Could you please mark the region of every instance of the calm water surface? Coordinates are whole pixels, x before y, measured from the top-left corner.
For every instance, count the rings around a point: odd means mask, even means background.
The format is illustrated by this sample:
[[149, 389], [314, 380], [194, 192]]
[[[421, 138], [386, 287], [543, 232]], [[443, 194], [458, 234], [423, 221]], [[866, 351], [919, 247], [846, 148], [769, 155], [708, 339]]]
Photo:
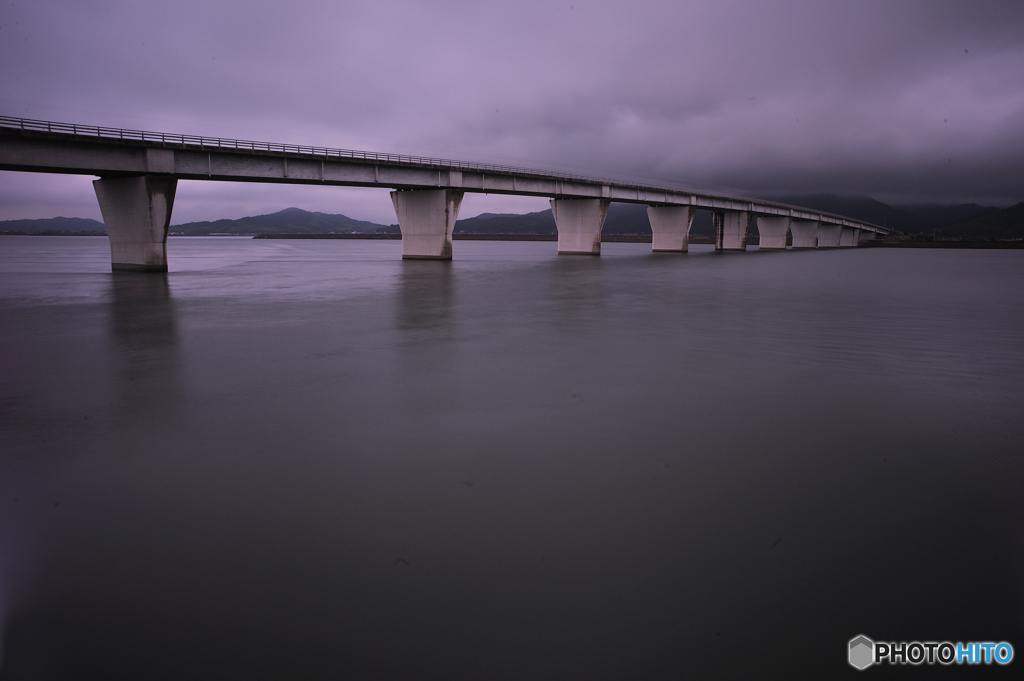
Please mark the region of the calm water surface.
[[846, 642], [861, 632], [878, 640], [1007, 640], [1024, 652], [1024, 251], [871, 250], [779, 253], [652, 255], [644, 244], [605, 244], [602, 258], [555, 256], [553, 243], [458, 242], [453, 263], [401, 262], [399, 242], [171, 238], [169, 275], [111, 274], [105, 238], [0, 237], [0, 679], [283, 678], [605, 679], [831, 677], [857, 674], [846, 664]]

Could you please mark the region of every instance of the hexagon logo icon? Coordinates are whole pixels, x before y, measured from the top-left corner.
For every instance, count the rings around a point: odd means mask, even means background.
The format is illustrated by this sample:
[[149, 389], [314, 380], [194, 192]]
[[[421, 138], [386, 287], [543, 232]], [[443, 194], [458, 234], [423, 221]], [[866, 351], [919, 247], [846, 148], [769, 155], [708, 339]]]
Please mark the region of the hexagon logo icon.
[[849, 641], [848, 656], [849, 664], [859, 670], [862, 670], [873, 664], [874, 650], [874, 642], [862, 634]]

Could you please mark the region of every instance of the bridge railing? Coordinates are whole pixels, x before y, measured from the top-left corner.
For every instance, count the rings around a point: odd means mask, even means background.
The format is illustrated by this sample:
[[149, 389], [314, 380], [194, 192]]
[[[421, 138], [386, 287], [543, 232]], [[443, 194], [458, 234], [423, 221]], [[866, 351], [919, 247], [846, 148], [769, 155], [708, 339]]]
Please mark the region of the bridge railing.
[[[739, 197], [730, 197], [714, 192], [686, 187], [605, 178], [504, 165], [459, 161], [446, 159], [344, 149], [254, 141], [93, 126], [0, 116], [0, 128], [16, 129], [82, 137], [144, 141], [212, 148], [289, 153], [326, 158], [341, 158], [392, 163], [409, 163], [445, 169], [484, 171], [532, 176], [548, 179], [579, 181], [629, 187], [638, 189], [687, 193], [695, 196], [720, 197], [767, 206], [811, 212], [826, 217], [849, 219], [838, 215], [775, 202]], [[863, 225], [885, 232], [890, 230], [856, 220]]]
[[476, 170], [531, 175], [592, 182], [605, 182], [609, 180], [590, 176], [562, 173], [503, 165], [469, 162], [446, 159], [344, 149], [200, 136], [92, 126], [0, 116], [0, 127], [79, 136], [155, 142], [216, 148], [301, 154], [315, 156], [401, 163], [410, 163], [455, 169]]

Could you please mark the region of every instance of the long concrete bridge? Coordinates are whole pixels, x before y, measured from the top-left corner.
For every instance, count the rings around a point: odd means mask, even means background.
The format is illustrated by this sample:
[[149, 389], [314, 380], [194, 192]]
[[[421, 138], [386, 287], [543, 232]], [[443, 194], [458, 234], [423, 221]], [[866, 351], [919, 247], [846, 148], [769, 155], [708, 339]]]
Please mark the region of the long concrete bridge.
[[402, 258], [443, 259], [452, 258], [452, 234], [464, 192], [492, 193], [549, 197], [558, 235], [558, 254], [600, 254], [601, 230], [611, 201], [648, 205], [653, 251], [687, 252], [690, 228], [696, 209], [710, 210], [713, 214], [718, 251], [744, 251], [749, 223], [756, 218], [761, 250], [786, 250], [788, 232], [794, 249], [851, 247], [888, 229], [841, 216], [789, 205], [701, 191], [511, 167], [421, 157], [97, 127], [0, 116], [0, 170], [90, 175], [99, 176], [93, 183], [109, 237], [113, 270], [167, 271], [166, 240], [178, 180], [287, 183], [389, 188], [402, 235]]

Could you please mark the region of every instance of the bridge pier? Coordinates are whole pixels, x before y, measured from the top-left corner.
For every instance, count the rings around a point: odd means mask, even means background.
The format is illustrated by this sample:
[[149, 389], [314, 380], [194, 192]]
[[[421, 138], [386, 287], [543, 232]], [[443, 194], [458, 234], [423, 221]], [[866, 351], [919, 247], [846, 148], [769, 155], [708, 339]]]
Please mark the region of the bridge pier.
[[600, 255], [601, 247], [601, 231], [610, 203], [608, 199], [551, 199], [550, 203], [558, 235], [558, 254], [577, 254]]
[[759, 233], [759, 250], [786, 250], [787, 233], [789, 230], [791, 221], [789, 217], [779, 217], [757, 216], [757, 225]]
[[746, 251], [746, 235], [750, 220], [750, 214], [745, 211], [714, 211], [713, 218], [716, 235], [716, 250], [727, 251], [731, 250]]
[[790, 229], [792, 233], [792, 249], [812, 249], [817, 247], [819, 225], [818, 221], [793, 219], [790, 225]]
[[438, 189], [436, 190], [392, 190], [391, 195], [402, 236], [402, 259], [421, 259], [452, 260], [452, 235], [464, 192], [451, 189]]
[[838, 248], [841, 243], [841, 237], [843, 229], [842, 225], [830, 224], [819, 224], [817, 248]]
[[110, 244], [112, 270], [167, 272], [166, 242], [176, 188], [177, 178], [170, 177], [141, 175], [121, 178], [101, 178], [93, 182]]
[[840, 247], [855, 247], [858, 245], [859, 235], [859, 229], [844, 227], [841, 234], [840, 241]]
[[688, 237], [695, 211], [691, 206], [647, 206], [647, 212], [652, 231], [652, 252], [688, 252]]

